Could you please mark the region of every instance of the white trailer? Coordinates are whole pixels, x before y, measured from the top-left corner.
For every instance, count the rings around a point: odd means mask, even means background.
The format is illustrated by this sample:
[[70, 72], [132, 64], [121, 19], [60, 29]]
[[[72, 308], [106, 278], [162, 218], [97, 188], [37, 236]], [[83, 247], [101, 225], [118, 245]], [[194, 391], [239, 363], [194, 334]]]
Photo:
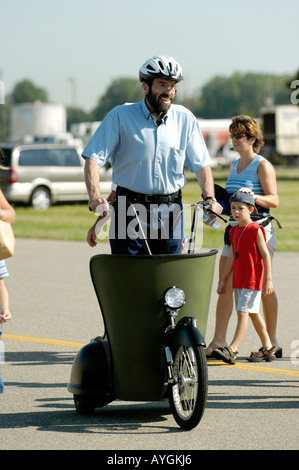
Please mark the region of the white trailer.
[[261, 115], [265, 144], [265, 148], [283, 157], [296, 158], [299, 156], [299, 106], [295, 105], [278, 105], [276, 106], [261, 108]]
[[33, 103], [23, 103], [12, 106], [10, 118], [10, 139], [12, 142], [33, 141], [36, 139], [54, 138], [56, 135], [60, 135], [66, 133], [67, 122], [65, 105], [53, 103], [43, 103], [38, 101]]
[[101, 121], [94, 121], [92, 122], [80, 122], [71, 124], [71, 132], [74, 137], [82, 139], [83, 142], [86, 146], [89, 141], [101, 123]]

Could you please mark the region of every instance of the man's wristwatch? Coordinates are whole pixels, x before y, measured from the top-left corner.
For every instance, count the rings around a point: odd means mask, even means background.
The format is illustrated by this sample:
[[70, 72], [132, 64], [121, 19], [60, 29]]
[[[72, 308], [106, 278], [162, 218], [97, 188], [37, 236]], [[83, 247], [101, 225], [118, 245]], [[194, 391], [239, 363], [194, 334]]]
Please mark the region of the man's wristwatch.
[[208, 196], [204, 198], [204, 201], [211, 200], [215, 202], [217, 202], [217, 199], [216, 198], [211, 196]]

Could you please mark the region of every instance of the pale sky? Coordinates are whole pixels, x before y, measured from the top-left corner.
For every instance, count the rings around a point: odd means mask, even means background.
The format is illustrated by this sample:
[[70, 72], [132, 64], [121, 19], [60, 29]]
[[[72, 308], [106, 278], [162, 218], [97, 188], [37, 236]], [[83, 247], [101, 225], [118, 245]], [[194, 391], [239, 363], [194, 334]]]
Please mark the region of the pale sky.
[[245, 2], [215, 0], [211, 1], [193, 0], [174, 0], [166, 2], [155, 0], [147, 2], [139, 0], [53, 0], [49, 1], [33, 0], [0, 0], [0, 78], [4, 83], [6, 93], [10, 93], [16, 83], [26, 78], [30, 79], [35, 85], [47, 89], [50, 101], [62, 103], [68, 106], [72, 104], [72, 83], [74, 84], [76, 105], [89, 111], [94, 108], [99, 98], [114, 79], [121, 77], [138, 77], [138, 70], [147, 58], [157, 54], [170, 55], [182, 64], [185, 81], [178, 93], [191, 94], [216, 75], [229, 76], [235, 72], [271, 73], [276, 74], [294, 74], [299, 68], [299, 30], [298, 26], [299, 0], [252, 0]]

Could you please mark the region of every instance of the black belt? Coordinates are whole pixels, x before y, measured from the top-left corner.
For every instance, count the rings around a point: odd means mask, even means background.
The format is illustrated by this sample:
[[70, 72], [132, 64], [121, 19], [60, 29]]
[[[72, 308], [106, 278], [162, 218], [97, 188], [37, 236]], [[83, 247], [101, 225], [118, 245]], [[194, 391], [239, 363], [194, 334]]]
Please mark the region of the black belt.
[[135, 202], [155, 203], [156, 204], [171, 203], [180, 202], [181, 198], [181, 189], [176, 192], [168, 195], [158, 195], [146, 194], [135, 192], [123, 187], [118, 186], [116, 192], [119, 195], [124, 195], [129, 197]]

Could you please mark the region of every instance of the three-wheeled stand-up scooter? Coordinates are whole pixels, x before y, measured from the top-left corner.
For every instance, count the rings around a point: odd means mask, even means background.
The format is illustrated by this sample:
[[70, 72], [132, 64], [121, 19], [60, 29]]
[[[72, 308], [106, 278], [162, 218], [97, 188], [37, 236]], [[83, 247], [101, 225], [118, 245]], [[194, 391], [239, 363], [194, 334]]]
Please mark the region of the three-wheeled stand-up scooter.
[[90, 268], [91, 276], [102, 314], [105, 328], [104, 335], [96, 338], [79, 351], [73, 363], [68, 389], [74, 396], [75, 407], [79, 414], [92, 414], [97, 407], [102, 407], [117, 399], [131, 401], [160, 401], [168, 398], [175, 421], [181, 428], [192, 429], [198, 424], [205, 410], [208, 384], [208, 378], [205, 351], [205, 336], [217, 249], [195, 253], [189, 248], [189, 254], [132, 256], [116, 255], [96, 255], [90, 259]]

